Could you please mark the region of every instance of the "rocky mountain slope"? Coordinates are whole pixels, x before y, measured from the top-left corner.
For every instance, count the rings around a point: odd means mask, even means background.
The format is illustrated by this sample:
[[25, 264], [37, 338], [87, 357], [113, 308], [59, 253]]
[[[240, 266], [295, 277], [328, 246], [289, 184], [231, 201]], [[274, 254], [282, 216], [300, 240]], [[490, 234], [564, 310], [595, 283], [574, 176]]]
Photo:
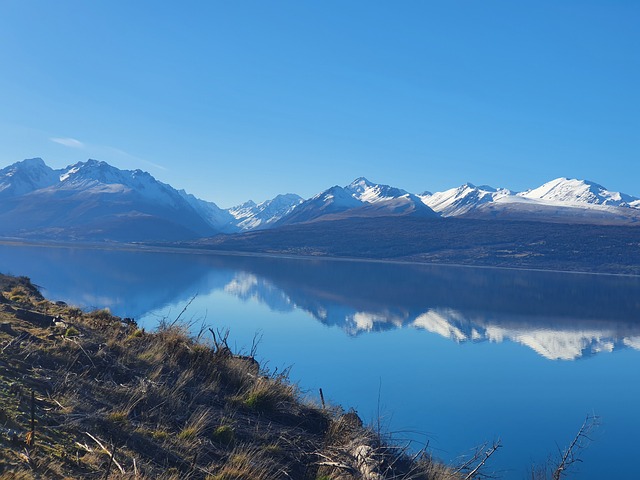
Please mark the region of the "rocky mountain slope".
[[416, 195], [396, 187], [372, 182], [361, 176], [345, 187], [336, 185], [306, 200], [295, 194], [289, 193], [258, 203], [252, 201], [227, 209], [161, 182], [142, 170], [121, 170], [103, 162], [88, 160], [57, 170], [48, 167], [41, 158], [21, 161], [0, 170], [0, 235], [8, 237], [60, 240], [134, 242], [155, 242], [189, 240], [217, 235], [270, 229], [311, 222], [368, 218], [411, 217], [429, 219], [440, 217], [613, 225], [640, 225], [640, 199], [626, 194], [609, 190], [593, 182], [559, 178], [534, 189], [516, 193], [507, 189], [467, 184], [441, 192]]

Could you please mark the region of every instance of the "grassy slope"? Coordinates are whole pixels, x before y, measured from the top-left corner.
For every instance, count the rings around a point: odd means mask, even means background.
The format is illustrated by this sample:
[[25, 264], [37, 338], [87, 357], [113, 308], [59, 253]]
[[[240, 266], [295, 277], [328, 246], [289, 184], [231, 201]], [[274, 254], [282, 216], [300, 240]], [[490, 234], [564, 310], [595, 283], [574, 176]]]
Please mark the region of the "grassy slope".
[[[218, 336], [216, 344], [209, 345], [190, 337], [182, 325], [165, 325], [156, 333], [143, 332], [133, 323], [100, 311], [86, 314], [65, 304], [46, 301], [26, 278], [0, 277], [0, 477], [12, 479], [104, 478], [111, 461], [107, 451], [116, 450], [109, 478], [238, 480], [243, 479], [345, 479], [368, 478], [427, 479], [462, 478], [424, 454], [411, 458], [385, 443], [352, 412], [345, 413], [339, 408], [320, 408], [302, 400], [299, 390], [284, 377], [263, 372], [253, 359], [232, 354]], [[363, 473], [372, 463], [381, 472], [367, 477]], [[35, 413], [35, 436], [30, 439], [32, 405]], [[358, 456], [367, 453], [366, 463]]]

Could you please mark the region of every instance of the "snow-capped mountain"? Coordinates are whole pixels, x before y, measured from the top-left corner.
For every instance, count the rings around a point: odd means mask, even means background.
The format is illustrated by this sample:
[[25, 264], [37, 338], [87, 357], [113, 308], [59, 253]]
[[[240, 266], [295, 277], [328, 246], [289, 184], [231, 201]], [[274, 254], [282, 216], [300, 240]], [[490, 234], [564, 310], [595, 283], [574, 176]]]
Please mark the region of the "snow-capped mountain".
[[85, 162], [80, 162], [63, 170], [59, 177], [59, 182], [49, 187], [53, 191], [82, 192], [82, 195], [88, 196], [96, 194], [131, 194], [155, 204], [178, 208], [184, 206], [184, 201], [171, 186], [158, 181], [148, 173], [140, 170], [121, 170], [104, 162], [91, 159]]
[[525, 198], [549, 201], [564, 204], [590, 204], [629, 207], [632, 203], [637, 205], [639, 199], [619, 192], [613, 192], [608, 190], [603, 186], [593, 182], [583, 180], [569, 179], [562, 177], [548, 182], [537, 188], [520, 193], [517, 195]]
[[399, 197], [408, 197], [413, 196], [407, 192], [408, 191], [386, 185], [375, 184], [363, 177], [359, 177], [352, 182], [352, 183], [345, 187], [346, 191], [350, 192], [353, 197], [363, 202], [370, 203], [376, 203]]
[[404, 190], [386, 185], [372, 183], [363, 177], [359, 177], [346, 187], [334, 186], [301, 203], [292, 210], [290, 214], [282, 218], [276, 225], [283, 225], [307, 222], [320, 219], [324, 220], [363, 217], [376, 217], [398, 215], [417, 215], [427, 217], [437, 217], [436, 213], [423, 203], [419, 197]]
[[276, 228], [281, 226], [323, 220], [398, 216], [429, 217], [459, 217], [492, 220], [528, 220], [548, 222], [602, 224], [640, 224], [640, 199], [626, 194], [608, 190], [602, 186], [589, 181], [559, 178], [519, 194], [503, 188], [466, 184], [446, 191], [416, 195], [396, 187], [371, 182], [362, 176], [344, 187], [334, 186], [306, 200], [295, 194], [284, 194], [258, 204], [250, 201], [229, 209], [221, 209], [215, 203], [202, 200], [184, 191], [158, 181], [148, 173], [138, 170], [121, 170], [104, 162], [89, 160], [57, 170], [48, 167], [42, 159], [35, 158], [18, 162], [0, 170], [0, 234], [22, 237], [33, 236], [58, 239], [113, 240], [149, 240], [194, 239], [198, 237]]
[[353, 197], [351, 193], [345, 189], [336, 185], [299, 204], [289, 214], [278, 221], [275, 225], [283, 225], [295, 223], [299, 223], [311, 221], [327, 215], [340, 213], [348, 210], [355, 209], [362, 206], [363, 202]]
[[228, 210], [228, 212], [236, 221], [236, 226], [243, 231], [269, 228], [274, 223], [291, 213], [298, 205], [304, 201], [299, 195], [290, 193], [278, 195], [272, 199], [257, 204], [250, 200], [242, 204]]
[[44, 161], [40, 158], [34, 158], [25, 160], [13, 164], [1, 170], [0, 171], [0, 198], [23, 195], [33, 191], [53, 185], [58, 181], [59, 173], [46, 165]]
[[598, 184], [582, 180], [558, 178], [532, 190], [516, 193], [507, 189], [484, 186], [477, 187], [469, 183], [443, 192], [427, 193], [419, 195], [423, 202], [444, 217], [458, 217], [482, 219], [525, 220], [560, 223], [611, 224], [640, 224], [640, 199], [618, 192], [613, 192]]
[[412, 215], [431, 216], [435, 217], [436, 215], [430, 208], [426, 208], [420, 197], [398, 188], [380, 184], [375, 184], [363, 177], [355, 179], [350, 185], [345, 187], [345, 190], [351, 193], [353, 197], [363, 202], [364, 206], [358, 213], [359, 216], [378, 215]]
[[189, 203], [171, 186], [158, 181], [149, 174], [140, 170], [120, 170], [106, 163], [93, 160], [78, 163], [61, 170], [52, 170], [40, 160], [32, 160], [12, 165], [3, 171], [3, 190], [13, 194], [3, 196], [0, 212], [0, 234], [53, 239], [110, 240], [114, 241], [173, 240], [196, 238], [217, 233]]
[[498, 189], [488, 186], [483, 186], [477, 187], [471, 183], [467, 183], [462, 186], [433, 194], [426, 192], [420, 196], [421, 200], [428, 206], [445, 217], [463, 215], [473, 210], [486, 203], [493, 202], [500, 198], [513, 194], [510, 190], [499, 188]]

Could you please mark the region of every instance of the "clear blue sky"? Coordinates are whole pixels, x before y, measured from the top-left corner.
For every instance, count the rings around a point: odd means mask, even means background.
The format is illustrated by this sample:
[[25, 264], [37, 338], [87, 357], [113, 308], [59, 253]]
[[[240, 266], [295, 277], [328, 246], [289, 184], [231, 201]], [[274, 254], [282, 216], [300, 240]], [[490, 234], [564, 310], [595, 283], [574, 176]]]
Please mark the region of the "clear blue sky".
[[250, 199], [258, 201], [289, 191], [308, 197], [333, 184], [345, 184], [360, 175], [415, 192], [443, 190], [467, 182], [524, 190], [559, 176], [589, 179], [640, 197], [640, 4], [637, 0], [437, 1], [234, 1], [0, 0], [0, 166], [37, 155], [56, 168], [92, 157], [122, 168], [147, 170], [157, 178], [225, 207]]

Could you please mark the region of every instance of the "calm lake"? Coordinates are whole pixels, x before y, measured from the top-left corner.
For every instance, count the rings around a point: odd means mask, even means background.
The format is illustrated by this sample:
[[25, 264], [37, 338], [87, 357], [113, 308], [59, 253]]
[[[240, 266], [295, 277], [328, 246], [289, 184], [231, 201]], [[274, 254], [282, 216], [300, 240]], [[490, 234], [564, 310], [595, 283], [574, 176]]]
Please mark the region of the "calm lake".
[[196, 331], [203, 322], [216, 329], [230, 328], [229, 345], [248, 352], [257, 333], [261, 337], [256, 358], [273, 370], [290, 369], [290, 377], [315, 399], [320, 387], [331, 402], [356, 409], [363, 419], [375, 425], [380, 416], [383, 427], [399, 439], [412, 440], [415, 450], [427, 443], [434, 455], [452, 462], [484, 442], [500, 439], [503, 446], [490, 460], [490, 469], [503, 479], [529, 479], [531, 465], [543, 463], [570, 442], [588, 413], [600, 416], [600, 424], [570, 478], [627, 478], [637, 476], [637, 449], [640, 420], [640, 277], [607, 276], [495, 269], [316, 260], [0, 245], [0, 272], [29, 276], [49, 299], [61, 300], [88, 309], [108, 307], [117, 315], [131, 317], [150, 330], [163, 318], [175, 319], [193, 298], [181, 319], [194, 322]]

